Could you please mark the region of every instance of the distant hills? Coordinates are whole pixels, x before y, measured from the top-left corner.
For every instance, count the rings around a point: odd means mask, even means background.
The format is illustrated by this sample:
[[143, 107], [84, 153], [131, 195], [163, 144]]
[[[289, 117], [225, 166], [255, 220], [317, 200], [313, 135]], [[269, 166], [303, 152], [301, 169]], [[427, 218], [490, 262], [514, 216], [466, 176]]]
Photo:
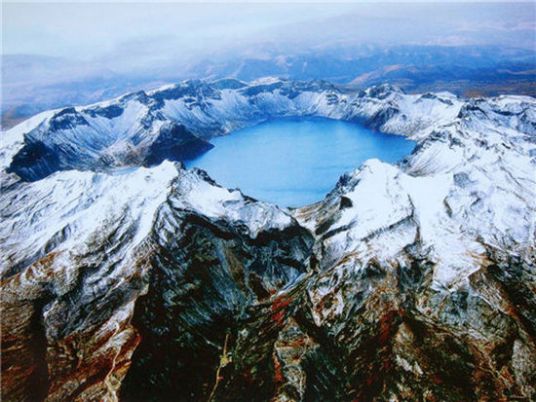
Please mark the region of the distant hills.
[[266, 76], [276, 76], [298, 80], [323, 79], [346, 85], [352, 90], [382, 83], [394, 84], [408, 92], [449, 91], [462, 96], [491, 96], [501, 94], [511, 94], [536, 95], [536, 55], [532, 50], [487, 46], [433, 46], [411, 45], [390, 47], [346, 44], [303, 50], [282, 51], [267, 44], [261, 51], [227, 55], [218, 55], [189, 64], [173, 59], [157, 67], [138, 70], [134, 73], [115, 72], [98, 62], [91, 63], [34, 55], [3, 55], [2, 89], [3, 95], [1, 107], [2, 127], [7, 128], [24, 119], [43, 110], [74, 104], [86, 104], [141, 89], [149, 89], [166, 83], [189, 78], [206, 78], [215, 79], [230, 77], [245, 80], [251, 80]]

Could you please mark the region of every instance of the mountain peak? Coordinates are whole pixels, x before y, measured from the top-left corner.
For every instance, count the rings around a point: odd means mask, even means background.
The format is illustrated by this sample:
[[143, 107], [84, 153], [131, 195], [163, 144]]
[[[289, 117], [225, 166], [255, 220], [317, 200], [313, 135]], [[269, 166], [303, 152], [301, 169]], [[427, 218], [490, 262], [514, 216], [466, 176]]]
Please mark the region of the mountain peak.
[[[276, 81], [243, 85], [237, 82], [188, 82], [147, 93], [147, 101], [126, 97], [100, 104], [44, 113], [2, 134], [0, 265], [2, 276], [2, 331], [9, 339], [2, 348], [4, 399], [32, 399], [35, 383], [48, 384], [42, 395], [50, 400], [165, 399], [170, 396], [199, 400], [295, 399], [296, 395], [319, 400], [418, 399], [424, 394], [436, 400], [507, 399], [513, 395], [532, 400], [535, 351], [534, 251], [536, 99], [521, 96], [467, 100], [444, 94], [407, 94], [384, 85], [361, 92], [339, 91], [328, 83]], [[239, 191], [219, 186], [207, 173], [165, 160], [185, 158], [208, 149], [210, 138], [279, 116], [313, 116], [361, 122], [382, 131], [405, 135], [419, 143], [411, 154], [398, 166], [372, 159], [341, 177], [334, 190], [316, 204], [290, 210], [250, 198]]]

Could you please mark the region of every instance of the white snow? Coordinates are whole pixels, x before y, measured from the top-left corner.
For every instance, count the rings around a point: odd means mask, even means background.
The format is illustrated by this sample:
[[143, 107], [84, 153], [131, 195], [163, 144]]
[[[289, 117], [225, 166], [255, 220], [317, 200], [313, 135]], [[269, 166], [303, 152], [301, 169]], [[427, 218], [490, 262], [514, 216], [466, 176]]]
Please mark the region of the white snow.
[[210, 218], [224, 218], [231, 222], [240, 222], [248, 227], [251, 237], [255, 238], [260, 230], [283, 229], [292, 223], [292, 219], [287, 213], [275, 206], [264, 202], [252, 202], [245, 198], [239, 190], [231, 190], [209, 183], [195, 171], [183, 171], [177, 188], [176, 197], [171, 198], [172, 207], [191, 210]]
[[[314, 114], [334, 118], [367, 120], [387, 111], [395, 111], [379, 126], [382, 130], [408, 136], [420, 144], [404, 165], [394, 166], [375, 160], [368, 161], [349, 175], [349, 183], [336, 190], [322, 202], [308, 210], [297, 210], [294, 215], [313, 232], [328, 221], [328, 227], [317, 236], [323, 247], [325, 269], [357, 270], [373, 258], [394, 266], [406, 258], [406, 247], [417, 242], [433, 264], [433, 289], [449, 291], [463, 284], [474, 271], [483, 267], [486, 244], [516, 253], [530, 252], [535, 246], [536, 204], [536, 100], [530, 97], [508, 96], [487, 99], [465, 100], [448, 93], [408, 95], [384, 86], [380, 96], [341, 93], [333, 88], [282, 81], [272, 77], [251, 83], [245, 88], [216, 90], [213, 97], [198, 96], [194, 104], [184, 98], [166, 99], [162, 108], [153, 110], [154, 102], [142, 103], [131, 96], [76, 109], [90, 124], [71, 130], [60, 130], [51, 138], [35, 128], [52, 117], [57, 111], [45, 112], [2, 133], [0, 153], [2, 168], [0, 179], [6, 180], [5, 170], [23, 145], [24, 135], [30, 132], [65, 146], [78, 147], [81, 154], [114, 156], [148, 145], [162, 124], [170, 121], [182, 123], [195, 134], [221, 134], [275, 116]], [[0, 229], [0, 252], [3, 272], [16, 261], [22, 263], [42, 251], [47, 243], [66, 252], [77, 252], [106, 226], [112, 226], [127, 218], [120, 226], [137, 225], [132, 247], [140, 243], [151, 229], [155, 212], [165, 201], [177, 208], [184, 208], [210, 218], [243, 223], [253, 238], [263, 229], [287, 227], [293, 219], [288, 212], [269, 204], [252, 202], [236, 190], [229, 190], [210, 183], [199, 172], [178, 170], [172, 163], [166, 163], [150, 169], [138, 168], [102, 173], [71, 171], [58, 172], [37, 182], [16, 184], [16, 188], [1, 195], [2, 225]], [[120, 106], [124, 112], [117, 118], [91, 117], [91, 107]], [[249, 88], [282, 82], [282, 88], [246, 95]], [[351, 207], [339, 208], [342, 195], [351, 201]], [[148, 93], [149, 98], [172, 87], [168, 86]], [[297, 96], [285, 96], [286, 90], [297, 91]], [[134, 146], [134, 136], [141, 142]], [[105, 145], [94, 148], [96, 142]]]
[[136, 232], [129, 247], [133, 248], [139, 244], [150, 231], [155, 211], [165, 200], [170, 188], [170, 182], [177, 174], [177, 167], [168, 161], [153, 169], [137, 168], [122, 174], [109, 174], [73, 171], [59, 172], [39, 181], [21, 184], [16, 190], [4, 194], [0, 199], [3, 221], [0, 231], [0, 272], [4, 272], [15, 262], [20, 262], [44, 250], [48, 243], [63, 232], [63, 239], [58, 241], [57, 251], [80, 253], [87, 247], [92, 237], [104, 235], [107, 227], [113, 227], [123, 220], [120, 230], [126, 230], [134, 224]]

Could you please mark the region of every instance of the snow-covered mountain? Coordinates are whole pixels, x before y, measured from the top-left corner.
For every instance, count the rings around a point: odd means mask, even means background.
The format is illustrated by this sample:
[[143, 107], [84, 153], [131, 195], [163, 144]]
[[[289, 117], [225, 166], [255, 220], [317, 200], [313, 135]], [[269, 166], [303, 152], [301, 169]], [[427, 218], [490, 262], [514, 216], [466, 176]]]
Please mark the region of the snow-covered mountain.
[[[296, 82], [271, 78], [248, 83], [233, 80], [185, 82], [146, 93], [140, 92], [98, 104], [45, 112], [1, 134], [0, 259], [2, 278], [2, 392], [5, 400], [248, 400], [499, 400], [536, 398], [536, 257], [536, 99], [516, 96], [466, 100], [447, 93], [411, 95], [386, 85], [352, 93], [325, 82]], [[342, 176], [322, 202], [294, 210], [283, 209], [218, 186], [203, 170], [186, 170], [177, 162], [210, 149], [210, 138], [275, 117], [315, 115], [360, 122], [380, 130], [408, 136], [419, 143], [415, 150], [397, 167], [373, 159]]]
[[14, 172], [24, 180], [30, 181], [42, 178], [56, 171], [71, 169], [100, 171], [119, 166], [155, 165], [165, 159], [180, 160], [197, 155], [211, 148], [207, 140], [214, 136], [226, 134], [234, 130], [275, 117], [288, 116], [315, 115], [347, 120], [363, 120], [370, 125], [387, 131], [406, 134], [422, 125], [430, 124], [430, 112], [448, 122], [457, 111], [456, 99], [450, 94], [418, 96], [405, 95], [388, 86], [379, 87], [357, 94], [345, 94], [331, 84], [319, 81], [297, 82], [268, 78], [248, 84], [230, 79], [213, 82], [189, 81], [148, 92], [136, 92], [111, 101], [83, 107], [71, 107], [37, 115], [22, 130], [20, 126], [8, 132], [0, 155], [8, 172]]

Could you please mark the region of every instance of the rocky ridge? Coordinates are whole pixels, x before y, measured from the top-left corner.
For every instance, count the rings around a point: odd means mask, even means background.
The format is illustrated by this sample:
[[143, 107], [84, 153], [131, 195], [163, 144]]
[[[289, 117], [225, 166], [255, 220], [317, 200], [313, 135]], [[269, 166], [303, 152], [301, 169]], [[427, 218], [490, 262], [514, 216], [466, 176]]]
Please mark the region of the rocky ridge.
[[[0, 260], [2, 276], [2, 397], [6, 400], [245, 400], [337, 400], [531, 400], [536, 398], [536, 270], [535, 266], [536, 178], [536, 102], [533, 98], [510, 96], [468, 101], [446, 93], [409, 95], [387, 85], [349, 94], [328, 83], [268, 79], [248, 84], [234, 80], [187, 82], [94, 105], [46, 112], [2, 134]], [[317, 115], [360, 122], [381, 130], [406, 135], [418, 142], [416, 149], [398, 167], [373, 160], [342, 176], [332, 192], [319, 203], [294, 210], [282, 209], [217, 185], [205, 172], [169, 162], [209, 148], [210, 138], [266, 119], [287, 115]]]

